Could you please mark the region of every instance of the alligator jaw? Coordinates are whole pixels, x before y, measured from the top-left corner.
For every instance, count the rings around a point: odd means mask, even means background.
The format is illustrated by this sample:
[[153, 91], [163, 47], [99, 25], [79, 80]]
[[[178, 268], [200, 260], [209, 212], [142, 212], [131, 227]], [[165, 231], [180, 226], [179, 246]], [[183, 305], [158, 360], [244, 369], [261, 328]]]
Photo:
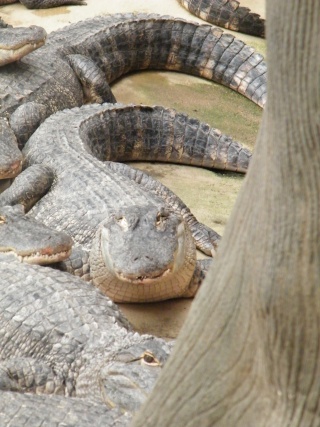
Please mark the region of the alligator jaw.
[[31, 26], [28, 28], [21, 27], [13, 28], [6, 28], [0, 30], [1, 37], [0, 44], [0, 64], [1, 66], [18, 60], [29, 53], [45, 44], [46, 36], [47, 36], [46, 31], [41, 27], [35, 26]]
[[37, 264], [49, 264], [61, 261], [70, 256], [73, 240], [65, 233], [54, 230], [26, 216], [22, 205], [16, 205], [14, 206], [6, 206], [0, 207], [0, 255], [8, 256], [12, 255], [22, 263]]
[[172, 273], [172, 267], [171, 267], [162, 272], [162, 273], [149, 276], [137, 276], [139, 277], [134, 276], [130, 277], [130, 275], [125, 275], [120, 272], [115, 272], [116, 276], [120, 279], [119, 280], [127, 282], [136, 285], [155, 284], [160, 280], [171, 273]]
[[14, 62], [18, 60], [24, 56], [28, 54], [34, 50], [44, 45], [45, 40], [39, 41], [41, 42], [30, 44], [26, 44], [21, 47], [14, 49], [6, 49], [2, 47], [0, 47], [0, 63], [1, 65], [5, 65], [9, 63]]
[[63, 251], [54, 253], [55, 254], [45, 254], [37, 252], [29, 255], [23, 256], [19, 256], [22, 258], [22, 262], [30, 264], [36, 264], [40, 265], [45, 264], [50, 264], [62, 261], [69, 257], [71, 253], [71, 249]]
[[0, 247], [0, 254], [10, 255], [14, 255], [14, 256], [19, 262], [24, 263], [41, 265], [45, 265], [54, 263], [62, 261], [68, 258], [71, 253], [71, 249], [51, 254], [46, 254], [38, 252], [31, 253], [24, 255], [15, 251], [14, 249], [4, 249]]

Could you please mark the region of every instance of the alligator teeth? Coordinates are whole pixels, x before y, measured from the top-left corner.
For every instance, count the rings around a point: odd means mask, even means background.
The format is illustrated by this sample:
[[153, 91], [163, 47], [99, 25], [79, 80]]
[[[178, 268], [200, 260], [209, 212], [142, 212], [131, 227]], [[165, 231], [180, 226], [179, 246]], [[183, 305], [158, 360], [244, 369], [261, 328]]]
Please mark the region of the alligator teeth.
[[48, 264], [53, 263], [64, 260], [65, 259], [69, 257], [71, 252], [71, 248], [70, 250], [48, 255], [49, 254], [41, 254], [37, 252], [33, 254], [21, 257], [20, 255], [20, 258], [22, 258], [22, 262], [30, 264]]
[[117, 276], [122, 280], [134, 284], [146, 284], [146, 283], [150, 284], [157, 281], [162, 278], [166, 276], [172, 272], [172, 268], [169, 268], [157, 275], [153, 276], [141, 276], [129, 277], [125, 275], [120, 272], [116, 272]]

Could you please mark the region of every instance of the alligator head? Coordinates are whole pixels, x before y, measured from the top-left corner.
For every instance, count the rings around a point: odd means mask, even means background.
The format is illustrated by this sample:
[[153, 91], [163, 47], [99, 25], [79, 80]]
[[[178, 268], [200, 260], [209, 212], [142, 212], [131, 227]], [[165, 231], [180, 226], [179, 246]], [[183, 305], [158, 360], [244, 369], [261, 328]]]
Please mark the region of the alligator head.
[[42, 27], [36, 26], [31, 26], [28, 28], [24, 27], [8, 28], [0, 28], [0, 66], [13, 62], [18, 60], [27, 54], [40, 47], [44, 44], [47, 36], [46, 31]]
[[163, 339], [146, 335], [140, 335], [136, 333], [129, 333], [124, 339], [125, 343], [122, 347], [115, 351], [106, 358], [102, 356], [101, 359], [97, 354], [92, 362], [81, 371], [77, 380], [76, 391], [76, 397], [84, 397], [97, 403], [103, 402], [109, 409], [117, 408], [124, 412], [133, 413], [137, 411], [153, 388], [158, 377], [171, 352], [173, 341], [167, 343]]
[[72, 239], [65, 233], [53, 230], [31, 218], [25, 216], [23, 208], [20, 204], [13, 206], [0, 207], [0, 254], [10, 255], [14, 255], [20, 262], [24, 262], [32, 264], [49, 264], [66, 259], [70, 255], [72, 244]]
[[136, 302], [157, 301], [181, 296], [189, 283], [194, 271], [196, 259], [195, 252], [195, 246], [190, 231], [184, 222], [182, 217], [169, 209], [152, 205], [130, 206], [113, 213], [99, 227], [91, 249], [90, 258], [90, 266], [93, 283], [112, 299], [117, 302]]

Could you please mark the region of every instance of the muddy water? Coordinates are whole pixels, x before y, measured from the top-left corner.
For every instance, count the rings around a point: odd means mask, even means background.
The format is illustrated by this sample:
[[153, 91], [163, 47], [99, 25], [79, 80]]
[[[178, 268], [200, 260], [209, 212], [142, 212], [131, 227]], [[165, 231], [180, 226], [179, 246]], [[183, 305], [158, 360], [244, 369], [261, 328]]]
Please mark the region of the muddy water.
[[[120, 80], [112, 88], [119, 102], [141, 103], [152, 105], [156, 104], [174, 108], [206, 122], [239, 140], [250, 148], [253, 148], [257, 133], [261, 116], [261, 109], [239, 95], [228, 89], [201, 79], [172, 72], [145, 72], [133, 74]], [[145, 170], [161, 181], [179, 195], [192, 210], [199, 220], [212, 227], [222, 234], [238, 192], [243, 181], [243, 176], [232, 173], [219, 173], [192, 167], [161, 164], [140, 163], [135, 165]], [[55, 9], [32, 11], [19, 4], [5, 6], [0, 9], [0, 15], [8, 22], [14, 25], [27, 25], [36, 24], [45, 27], [48, 32], [77, 21], [101, 14], [133, 12], [160, 13], [201, 22], [198, 18], [194, 17], [179, 4], [177, 0], [119, 0], [115, 1], [97, 0], [87, 0], [88, 6], [59, 7]], [[192, 300], [178, 300], [152, 304], [121, 305], [122, 309], [137, 330], [167, 337], [175, 337], [180, 329], [188, 312]], [[237, 34], [237, 36], [263, 53], [265, 52], [265, 41], [249, 36]], [[264, 1], [243, 0], [242, 4], [263, 15], [264, 11]]]

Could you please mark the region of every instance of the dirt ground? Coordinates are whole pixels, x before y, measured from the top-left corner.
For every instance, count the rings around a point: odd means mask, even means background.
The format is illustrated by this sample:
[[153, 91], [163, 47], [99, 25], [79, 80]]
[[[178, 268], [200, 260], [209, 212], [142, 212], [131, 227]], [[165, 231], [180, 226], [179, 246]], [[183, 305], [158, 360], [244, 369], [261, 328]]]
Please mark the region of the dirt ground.
[[[224, 87], [201, 79], [173, 72], [156, 72], [150, 71], [131, 74], [114, 84], [112, 88], [118, 102], [168, 106], [187, 113], [218, 128], [253, 149], [261, 118], [262, 110], [243, 97]], [[179, 195], [192, 210], [198, 219], [222, 234], [244, 177], [234, 173], [214, 172], [192, 167], [161, 164], [139, 163], [135, 166], [143, 169], [161, 181]], [[192, 15], [179, 4], [177, 0], [122, 0], [112, 1], [100, 0], [87, 0], [87, 6], [74, 6], [43, 10], [27, 10], [21, 3], [0, 7], [0, 16], [7, 22], [16, 26], [41, 25], [49, 32], [71, 23], [101, 14], [132, 12], [157, 13], [180, 17], [199, 22], [203, 22]], [[175, 337], [180, 329], [190, 306], [192, 300], [178, 300], [151, 304], [122, 304], [121, 308], [138, 331], [150, 333], [166, 337]], [[265, 55], [265, 41], [251, 36], [233, 33]], [[242, 0], [241, 4], [264, 16], [264, 0]]]

